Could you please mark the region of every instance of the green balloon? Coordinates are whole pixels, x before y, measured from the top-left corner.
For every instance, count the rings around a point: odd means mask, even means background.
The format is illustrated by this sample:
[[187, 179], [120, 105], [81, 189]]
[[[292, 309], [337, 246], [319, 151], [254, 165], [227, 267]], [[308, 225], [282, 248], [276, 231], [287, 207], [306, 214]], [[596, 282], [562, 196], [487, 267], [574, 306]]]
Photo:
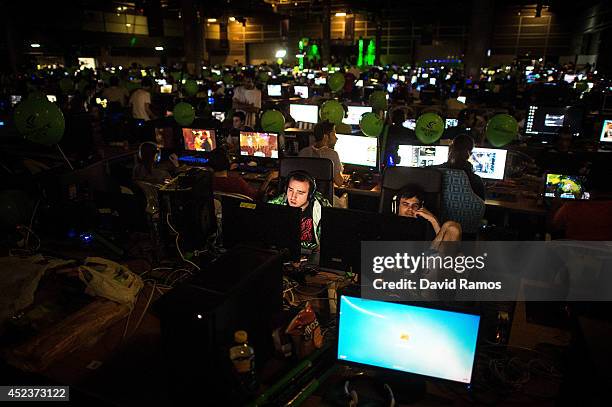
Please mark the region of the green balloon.
[[58, 143], [61, 139], [64, 133], [65, 127], [65, 122], [64, 117], [60, 109], [54, 104], [45, 99], [44, 100], [38, 99], [27, 99], [16, 107], [14, 117], [17, 130], [27, 139], [33, 142], [48, 145], [52, 145]]
[[349, 136], [352, 132], [352, 129], [350, 125], [343, 123], [339, 123], [335, 125], [335, 127], [336, 133], [341, 134], [349, 134]]
[[19, 190], [6, 190], [4, 191], [0, 191], [0, 228], [10, 230], [19, 224], [28, 224], [33, 207], [31, 199], [26, 192]]
[[383, 111], [387, 109], [388, 105], [386, 92], [380, 90], [372, 93], [369, 98], [369, 103], [373, 108], [374, 111]]
[[180, 81], [182, 77], [182, 72], [176, 71], [172, 72], [170, 73], [172, 74], [170, 74], [175, 81]]
[[173, 111], [173, 115], [177, 123], [182, 126], [188, 126], [192, 124], [195, 118], [195, 111], [193, 107], [189, 104], [185, 102], [179, 102], [175, 107]]
[[203, 78], [207, 78], [210, 77], [211, 73], [208, 69], [204, 69], [202, 72], [202, 76]]
[[183, 90], [184, 89], [186, 94], [190, 96], [192, 96], [196, 95], [199, 89], [199, 87], [196, 81], [192, 79], [188, 79], [183, 86]]
[[341, 123], [344, 117], [345, 113], [344, 109], [341, 103], [336, 100], [329, 100], [324, 102], [321, 108], [320, 113], [320, 117], [322, 121], [328, 121], [332, 123], [337, 124]]
[[419, 117], [416, 123], [415, 132], [418, 139], [424, 144], [431, 144], [439, 140], [443, 133], [445, 124], [442, 118], [437, 113], [425, 113]]
[[258, 75], [258, 77], [259, 81], [265, 83], [269, 80], [270, 76], [269, 76], [267, 71], [261, 71]]
[[215, 73], [213, 73], [211, 77], [211, 80], [214, 82], [218, 82], [221, 78], [221, 76], [219, 74]]
[[142, 87], [141, 86], [139, 83], [130, 81], [126, 83], [126, 87], [129, 92], [131, 92]]
[[74, 82], [70, 79], [66, 77], [67, 78], [62, 78], [59, 82], [59, 86], [61, 91], [66, 94], [71, 94], [74, 90]]
[[337, 72], [329, 76], [328, 83], [328, 84], [330, 88], [333, 92], [337, 92], [343, 89], [345, 83], [345, 79], [343, 74], [341, 72]]
[[588, 85], [586, 81], [581, 81], [576, 83], [576, 88], [579, 92], [583, 92], [587, 90], [588, 89]]
[[266, 110], [261, 117], [261, 125], [263, 130], [267, 132], [281, 133], [284, 129], [285, 119], [283, 115], [280, 111], [276, 110]]
[[362, 116], [359, 124], [362, 131], [366, 136], [375, 137], [379, 136], [383, 130], [384, 124], [383, 120], [375, 113], [371, 112], [366, 113]]
[[232, 75], [228, 73], [223, 76], [223, 81], [226, 85], [231, 84], [233, 84], [234, 80], [233, 75]]
[[490, 119], [487, 123], [485, 133], [487, 140], [495, 147], [501, 147], [506, 145], [516, 139], [519, 130], [517, 121], [513, 116], [506, 114], [497, 114]]

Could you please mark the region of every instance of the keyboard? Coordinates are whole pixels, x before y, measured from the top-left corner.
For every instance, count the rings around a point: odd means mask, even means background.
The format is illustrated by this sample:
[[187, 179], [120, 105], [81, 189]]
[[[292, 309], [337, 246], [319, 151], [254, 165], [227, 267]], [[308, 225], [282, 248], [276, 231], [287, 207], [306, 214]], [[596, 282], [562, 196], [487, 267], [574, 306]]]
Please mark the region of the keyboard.
[[264, 174], [269, 173], [270, 169], [266, 167], [253, 166], [243, 165], [239, 165], [237, 169], [237, 170], [241, 172], [252, 173]]

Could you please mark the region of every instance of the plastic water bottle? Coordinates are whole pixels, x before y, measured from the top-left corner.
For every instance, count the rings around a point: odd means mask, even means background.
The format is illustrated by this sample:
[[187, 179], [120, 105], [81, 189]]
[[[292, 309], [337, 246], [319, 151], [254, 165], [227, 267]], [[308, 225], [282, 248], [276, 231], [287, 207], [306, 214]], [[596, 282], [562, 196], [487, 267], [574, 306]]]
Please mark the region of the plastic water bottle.
[[242, 330], [234, 332], [234, 340], [235, 344], [229, 349], [229, 356], [235, 370], [244, 386], [251, 390], [255, 389], [256, 385], [255, 368], [255, 353], [253, 348], [247, 343], [248, 337], [247, 332]]

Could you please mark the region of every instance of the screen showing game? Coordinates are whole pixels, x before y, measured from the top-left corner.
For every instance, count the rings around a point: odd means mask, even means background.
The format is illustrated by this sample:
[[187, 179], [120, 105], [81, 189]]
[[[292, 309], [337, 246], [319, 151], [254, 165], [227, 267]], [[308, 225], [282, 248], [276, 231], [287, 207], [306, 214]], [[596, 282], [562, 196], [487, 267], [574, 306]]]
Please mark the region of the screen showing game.
[[456, 98], [458, 102], [465, 104], [466, 102], [466, 97], [464, 96], [460, 96]]
[[315, 85], [324, 85], [328, 82], [327, 81], [325, 77], [317, 77], [319, 78], [315, 78]]
[[46, 95], [48, 101], [53, 103], [57, 102], [57, 96], [55, 95]]
[[533, 105], [528, 107], [527, 116], [525, 122], [525, 134], [537, 136], [553, 136], [558, 133], [562, 126], [569, 126], [574, 136], [579, 136], [581, 132], [582, 111], [578, 108], [570, 107], [545, 107]]
[[17, 104], [22, 100], [22, 96], [20, 95], [11, 95], [10, 98], [11, 102], [11, 106], [13, 107]]
[[411, 167], [424, 167], [443, 164], [448, 160], [448, 156], [449, 146], [427, 146], [405, 145], [398, 145], [398, 151], [399, 161], [396, 166]]
[[171, 94], [173, 89], [173, 86], [170, 84], [166, 85], [161, 85], [160, 88], [160, 93], [165, 94]]
[[307, 86], [294, 86], [294, 93], [295, 95], [300, 97], [306, 99], [310, 96], [307, 95], [309, 94]]
[[612, 120], [608, 119], [604, 120], [600, 137], [600, 142], [611, 143], [612, 141]]
[[184, 149], [190, 151], [200, 151], [209, 152], [215, 149], [216, 145], [215, 130], [195, 129], [187, 128], [183, 128], [182, 132], [184, 144]]
[[280, 84], [271, 84], [267, 85], [267, 90], [268, 96], [275, 97], [280, 97], [281, 95], [281, 88], [282, 88]]
[[293, 119], [297, 122], [314, 123], [318, 123], [318, 106], [314, 105], [290, 104], [290, 114]]
[[347, 106], [348, 110], [347, 117], [343, 118], [342, 123], [352, 125], [359, 125], [360, 120], [362, 115], [366, 113], [372, 112], [372, 106]]
[[338, 140], [334, 148], [338, 153], [341, 162], [345, 164], [350, 164], [371, 167], [376, 167], [377, 163], [378, 150], [377, 147], [377, 138], [373, 137], [348, 135], [344, 134], [337, 134]]
[[478, 148], [474, 148], [471, 156], [468, 161], [473, 165], [474, 173], [482, 178], [498, 180], [503, 180], [504, 176], [506, 162], [507, 150], [500, 149]]
[[586, 180], [585, 177], [557, 174], [546, 174], [545, 195], [546, 198], [553, 198], [558, 197], [562, 199], [580, 199], [584, 200], [590, 198], [590, 193], [586, 191], [584, 185]]
[[278, 158], [278, 142], [276, 134], [269, 133], [247, 132], [240, 132], [240, 153], [242, 156], [246, 156], [268, 158]]
[[342, 296], [340, 300], [338, 343], [338, 360], [465, 383], [470, 383], [475, 359], [480, 317], [475, 315], [453, 312], [389, 302]]

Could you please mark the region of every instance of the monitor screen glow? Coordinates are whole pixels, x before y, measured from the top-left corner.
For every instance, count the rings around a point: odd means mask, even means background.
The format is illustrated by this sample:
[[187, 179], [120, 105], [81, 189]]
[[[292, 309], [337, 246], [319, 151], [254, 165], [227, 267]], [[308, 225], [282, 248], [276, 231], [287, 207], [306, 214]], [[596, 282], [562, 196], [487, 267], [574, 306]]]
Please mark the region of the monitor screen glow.
[[352, 125], [359, 125], [360, 120], [362, 115], [366, 113], [372, 112], [372, 106], [348, 106], [348, 110], [347, 115], [342, 121], [342, 123]]
[[388, 302], [342, 296], [340, 302], [338, 345], [337, 360], [448, 380], [463, 383], [470, 383], [474, 364], [480, 317], [476, 315], [453, 312]]
[[215, 149], [216, 145], [215, 130], [214, 130], [184, 128], [183, 127], [182, 132], [184, 144], [184, 149], [188, 151], [198, 151], [209, 152]]
[[276, 134], [269, 133], [247, 132], [240, 131], [240, 155], [245, 156], [268, 158], [278, 158], [278, 140]]
[[603, 124], [601, 133], [600, 137], [600, 141], [606, 143], [612, 143], [612, 119], [606, 119]]
[[405, 145], [398, 145], [398, 155], [400, 160], [397, 166], [412, 167], [424, 167], [443, 164], [448, 160], [449, 146], [427, 146]]
[[482, 178], [489, 179], [500, 180], [504, 179], [505, 166], [506, 164], [507, 150], [501, 149], [478, 148], [474, 148], [471, 156], [468, 161], [473, 165], [474, 173]]
[[300, 97], [304, 99], [306, 99], [309, 97], [308, 94], [308, 87], [306, 86], [294, 86], [294, 91], [295, 95]]
[[341, 163], [371, 167], [376, 167], [377, 163], [378, 148], [377, 147], [377, 138], [373, 137], [348, 135], [342, 134], [337, 134], [338, 140], [334, 148], [338, 152]]
[[275, 97], [280, 97], [281, 95], [281, 85], [277, 84], [270, 84], [268, 85], [267, 86], [267, 90], [268, 96]]
[[293, 119], [297, 122], [314, 123], [318, 123], [318, 106], [314, 105], [290, 104], [290, 114]]

